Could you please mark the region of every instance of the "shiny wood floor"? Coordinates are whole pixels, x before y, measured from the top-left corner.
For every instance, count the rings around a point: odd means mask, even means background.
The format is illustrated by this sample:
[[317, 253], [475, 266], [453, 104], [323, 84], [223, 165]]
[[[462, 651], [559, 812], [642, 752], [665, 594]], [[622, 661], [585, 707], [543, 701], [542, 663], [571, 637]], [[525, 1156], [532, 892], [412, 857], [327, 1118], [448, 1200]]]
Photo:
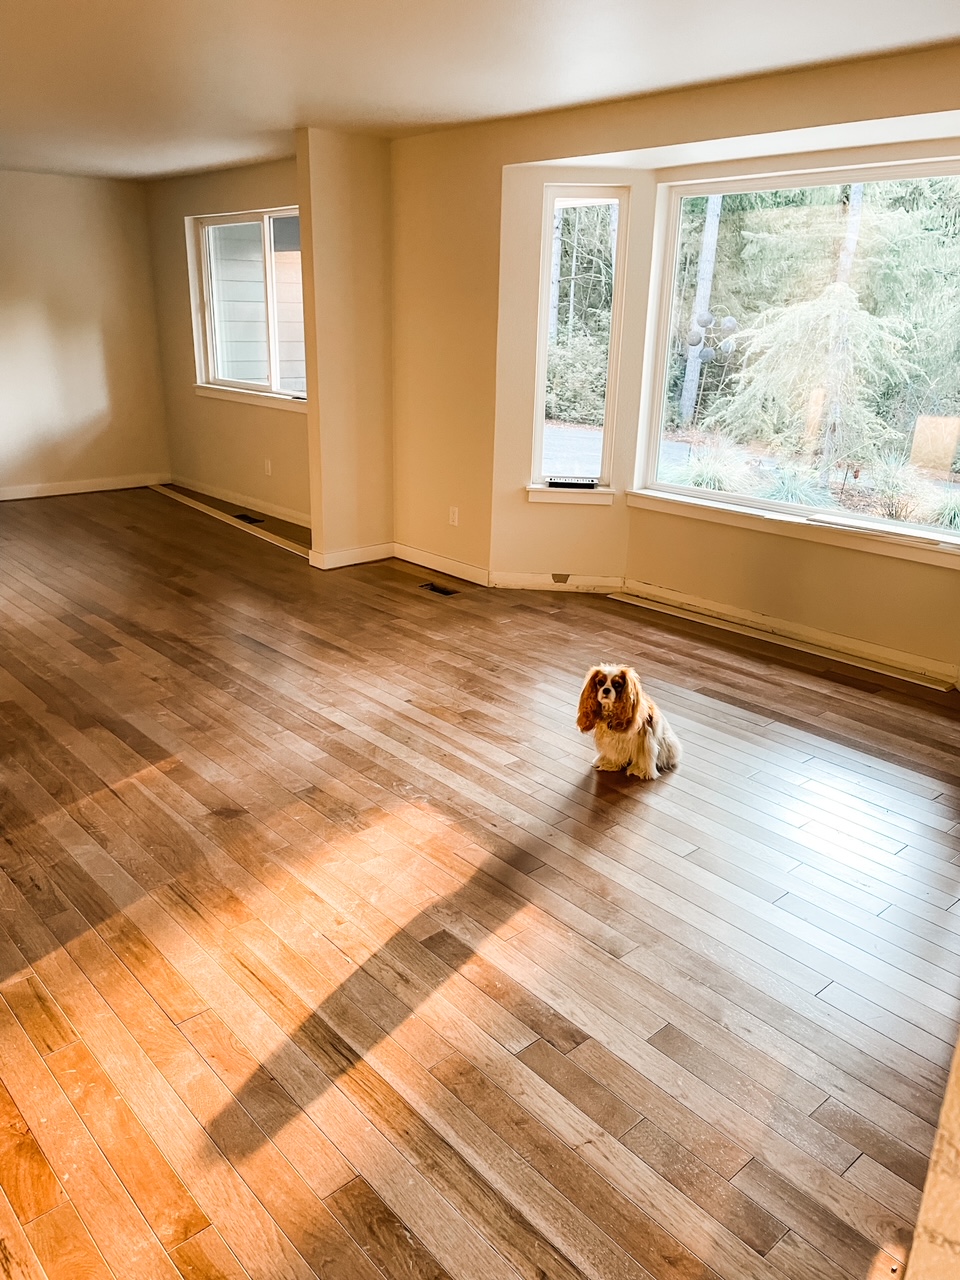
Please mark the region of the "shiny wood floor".
[[[574, 1280], [877, 1280], [902, 1274], [960, 1012], [960, 722], [950, 702], [822, 673], [728, 646], [603, 598], [463, 589], [447, 598], [421, 589], [426, 573], [390, 563], [320, 574], [297, 557], [147, 490], [4, 504], [0, 509], [0, 857], [0, 1277], [189, 1280]], [[686, 745], [683, 771], [648, 785], [590, 771], [591, 749], [573, 725], [580, 676], [598, 658], [637, 664]]]

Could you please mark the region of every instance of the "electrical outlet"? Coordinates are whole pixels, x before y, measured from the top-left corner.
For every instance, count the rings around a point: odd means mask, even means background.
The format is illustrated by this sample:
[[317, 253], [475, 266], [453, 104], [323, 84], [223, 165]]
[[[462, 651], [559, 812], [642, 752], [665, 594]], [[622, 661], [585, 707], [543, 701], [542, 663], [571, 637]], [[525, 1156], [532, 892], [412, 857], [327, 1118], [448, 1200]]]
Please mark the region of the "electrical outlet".
[[272, 464], [271, 459], [265, 457], [264, 462], [264, 469], [267, 476], [272, 476]]
[[449, 524], [452, 526], [458, 526], [459, 520], [459, 509], [455, 506], [451, 506], [449, 509]]

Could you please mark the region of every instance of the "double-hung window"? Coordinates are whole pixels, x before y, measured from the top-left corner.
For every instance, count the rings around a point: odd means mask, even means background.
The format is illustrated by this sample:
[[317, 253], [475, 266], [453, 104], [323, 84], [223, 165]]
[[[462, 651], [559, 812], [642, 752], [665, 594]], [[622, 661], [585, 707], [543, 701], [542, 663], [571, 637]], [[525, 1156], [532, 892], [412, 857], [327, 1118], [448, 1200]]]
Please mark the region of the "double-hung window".
[[296, 207], [189, 219], [188, 232], [192, 237], [194, 272], [194, 316], [199, 384], [303, 399], [306, 395], [306, 383], [299, 215]]
[[619, 187], [547, 187], [545, 194], [537, 384], [533, 477], [534, 484], [573, 482], [609, 484], [615, 402], [615, 372], [618, 356], [623, 271], [618, 244], [625, 220], [626, 192]]
[[919, 164], [665, 185], [661, 187], [662, 277], [653, 341], [639, 487], [772, 514], [785, 512], [819, 524], [960, 539], [960, 177], [945, 164]]

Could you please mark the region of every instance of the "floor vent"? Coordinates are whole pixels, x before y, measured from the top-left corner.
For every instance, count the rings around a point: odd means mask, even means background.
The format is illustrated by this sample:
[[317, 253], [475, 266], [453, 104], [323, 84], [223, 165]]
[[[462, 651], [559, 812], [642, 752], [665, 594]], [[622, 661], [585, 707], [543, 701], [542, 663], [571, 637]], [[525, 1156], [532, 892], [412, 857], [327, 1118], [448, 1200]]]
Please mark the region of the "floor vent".
[[420, 584], [420, 589], [444, 596], [452, 596], [458, 593], [456, 589], [444, 586], [431, 582]]
[[255, 525], [263, 524], [264, 522], [263, 518], [246, 513], [240, 512], [235, 513], [235, 518], [248, 524]]

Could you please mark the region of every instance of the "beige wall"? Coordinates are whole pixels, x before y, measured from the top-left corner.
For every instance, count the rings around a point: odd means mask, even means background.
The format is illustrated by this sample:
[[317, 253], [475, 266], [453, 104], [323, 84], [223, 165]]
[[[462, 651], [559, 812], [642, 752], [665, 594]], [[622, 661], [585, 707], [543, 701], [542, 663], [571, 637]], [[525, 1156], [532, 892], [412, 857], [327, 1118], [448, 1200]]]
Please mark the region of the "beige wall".
[[[680, 91], [588, 108], [452, 129], [398, 140], [393, 146], [396, 535], [398, 542], [472, 566], [501, 568], [491, 557], [509, 555], [513, 572], [577, 571], [573, 559], [587, 543], [595, 547], [618, 520], [596, 508], [519, 507], [521, 490], [529, 478], [529, 422], [517, 426], [527, 439], [495, 443], [497, 335], [501, 196], [503, 166], [549, 159], [955, 109], [960, 46], [952, 46]], [[730, 562], [705, 581], [706, 566], [718, 567], [716, 525], [632, 509], [619, 517], [627, 522], [626, 576], [683, 592], [694, 586], [730, 612], [751, 611], [811, 630], [852, 635], [857, 641], [918, 656], [960, 661], [957, 571], [748, 533], [723, 540]], [[890, 619], [891, 589], [907, 603], [899, 621]], [[582, 558], [580, 572], [603, 572], [593, 553]], [[608, 540], [612, 567], [621, 555], [618, 532]], [[457, 529], [446, 522], [451, 504], [461, 509]], [[516, 536], [501, 520], [513, 520]]]
[[[196, 372], [185, 233], [185, 217], [297, 205], [297, 173], [294, 159], [147, 183], [148, 204], [167, 423], [173, 477], [184, 484], [231, 500], [244, 501], [269, 513], [310, 524], [310, 499], [306, 413], [274, 408], [257, 401], [241, 402], [200, 396], [195, 392]], [[266, 475], [265, 458], [270, 460], [272, 475]]]
[[151, 482], [163, 476], [169, 465], [165, 442], [143, 188], [138, 183], [0, 171], [0, 498]]
[[389, 144], [382, 139], [312, 128], [299, 131], [297, 161], [300, 185], [313, 513], [312, 561], [322, 568], [391, 554], [393, 535], [393, 493], [390, 340], [390, 187]]
[[[815, 644], [828, 644], [831, 637], [855, 643], [844, 647], [897, 667], [911, 657], [927, 658], [927, 673], [944, 675], [960, 661], [960, 570], [790, 536], [700, 520], [695, 517], [632, 509], [626, 572], [627, 582], [652, 598], [740, 617], [748, 625], [788, 624], [778, 629]], [[870, 654], [868, 646], [887, 652]], [[804, 636], [803, 629], [822, 634]]]

